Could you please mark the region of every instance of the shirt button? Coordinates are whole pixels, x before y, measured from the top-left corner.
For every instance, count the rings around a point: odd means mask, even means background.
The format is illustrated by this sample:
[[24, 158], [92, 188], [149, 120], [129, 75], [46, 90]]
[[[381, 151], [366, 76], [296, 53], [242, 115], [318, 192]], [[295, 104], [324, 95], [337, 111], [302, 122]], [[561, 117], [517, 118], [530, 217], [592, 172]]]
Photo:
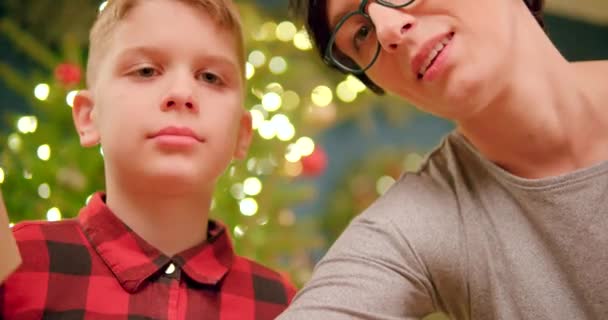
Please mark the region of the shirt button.
[[167, 268], [165, 271], [165, 274], [170, 275], [174, 273], [176, 269], [175, 265], [172, 262]]

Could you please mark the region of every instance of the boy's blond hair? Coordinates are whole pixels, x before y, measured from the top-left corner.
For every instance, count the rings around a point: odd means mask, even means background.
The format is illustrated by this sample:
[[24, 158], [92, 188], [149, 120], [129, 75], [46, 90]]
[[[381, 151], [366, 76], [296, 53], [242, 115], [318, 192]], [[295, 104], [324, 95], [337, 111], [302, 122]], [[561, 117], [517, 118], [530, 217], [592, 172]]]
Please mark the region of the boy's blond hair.
[[[141, 1], [150, 1], [148, 0], [108, 0], [105, 8], [101, 11], [90, 32], [89, 41], [89, 54], [87, 66], [87, 84], [90, 88], [93, 85], [97, 72], [99, 61], [107, 51], [114, 29], [120, 21], [122, 21], [132, 9], [136, 7]], [[245, 63], [244, 40], [241, 22], [236, 6], [231, 0], [173, 0], [185, 3], [208, 14], [220, 26], [227, 29], [233, 34], [237, 49], [237, 54], [241, 75], [244, 80], [245, 74]]]

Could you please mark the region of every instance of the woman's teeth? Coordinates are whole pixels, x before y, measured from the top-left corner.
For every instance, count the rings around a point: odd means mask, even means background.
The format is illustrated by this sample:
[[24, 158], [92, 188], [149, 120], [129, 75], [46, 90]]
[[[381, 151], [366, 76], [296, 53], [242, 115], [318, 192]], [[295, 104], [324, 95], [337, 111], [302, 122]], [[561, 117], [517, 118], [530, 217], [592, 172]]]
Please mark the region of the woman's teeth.
[[425, 74], [428, 69], [432, 64], [436, 58], [450, 41], [452, 37], [452, 34], [447, 35], [442, 41], [438, 42], [435, 46], [429, 53], [425, 61], [422, 65], [418, 73], [418, 78], [421, 79]]

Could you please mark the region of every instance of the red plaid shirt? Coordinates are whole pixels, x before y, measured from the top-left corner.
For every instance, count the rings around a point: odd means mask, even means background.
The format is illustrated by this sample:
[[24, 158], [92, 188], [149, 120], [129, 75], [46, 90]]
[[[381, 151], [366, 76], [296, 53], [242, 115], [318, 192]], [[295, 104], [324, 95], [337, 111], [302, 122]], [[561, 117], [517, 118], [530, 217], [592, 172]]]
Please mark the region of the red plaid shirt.
[[295, 292], [294, 287], [277, 273], [247, 259], [235, 255], [227, 231], [221, 224], [210, 221], [207, 242], [172, 257], [167, 257], [131, 231], [105, 205], [102, 194], [96, 194], [81, 212], [78, 218], [53, 223], [43, 222], [27, 222], [16, 225], [13, 229], [23, 260], [21, 267], [7, 279], [0, 289], [0, 319], [99, 319], [103, 320], [134, 319], [273, 319], [287, 307]]

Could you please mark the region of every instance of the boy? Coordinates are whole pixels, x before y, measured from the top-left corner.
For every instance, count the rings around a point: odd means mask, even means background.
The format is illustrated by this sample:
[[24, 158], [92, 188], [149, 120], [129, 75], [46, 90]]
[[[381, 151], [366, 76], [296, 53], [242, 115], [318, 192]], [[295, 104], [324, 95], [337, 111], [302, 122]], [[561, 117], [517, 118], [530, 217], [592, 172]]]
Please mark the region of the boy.
[[304, 0], [308, 29], [326, 62], [342, 71], [359, 75], [375, 92], [389, 91], [426, 111], [454, 121], [458, 127], [427, 159], [418, 172], [404, 175], [385, 195], [352, 222], [316, 268], [312, 278], [280, 319], [418, 319], [439, 310], [454, 319], [608, 319], [608, 163], [607, 62], [570, 63], [563, 58], [539, 25], [543, 1], [413, 0]]
[[233, 158], [244, 158], [252, 135], [250, 114], [243, 108], [244, 90], [244, 57], [241, 27], [233, 4], [226, 0], [110, 0], [92, 29], [87, 79], [88, 89], [80, 92], [75, 100], [73, 116], [81, 144], [87, 147], [102, 145], [104, 153], [106, 193], [97, 193], [75, 219], [56, 223], [28, 222], [15, 226], [13, 231], [23, 258], [21, 267], [5, 281], [0, 291], [0, 319], [273, 319], [287, 306], [294, 292], [293, 287], [275, 272], [234, 254], [227, 230], [221, 223], [207, 220], [215, 182]]

